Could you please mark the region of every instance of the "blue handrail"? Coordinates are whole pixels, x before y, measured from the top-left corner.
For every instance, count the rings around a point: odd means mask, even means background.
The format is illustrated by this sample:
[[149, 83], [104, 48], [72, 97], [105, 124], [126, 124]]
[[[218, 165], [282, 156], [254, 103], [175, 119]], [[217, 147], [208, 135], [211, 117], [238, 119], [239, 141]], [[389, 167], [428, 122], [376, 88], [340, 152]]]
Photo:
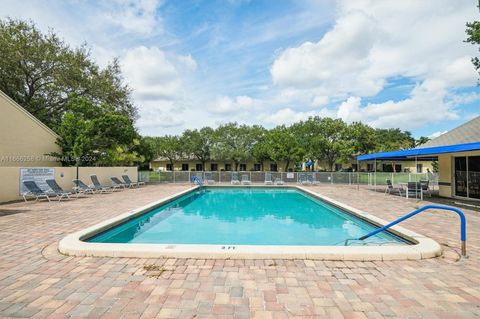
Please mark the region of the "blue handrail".
[[437, 205], [427, 205], [410, 213], [368, 234], [357, 239], [360, 240], [364, 240], [379, 233], [384, 231], [393, 226], [413, 216], [418, 214], [423, 211], [430, 209], [436, 209], [453, 211], [459, 215], [461, 224], [461, 252], [462, 256], [466, 256], [466, 219], [464, 213], [458, 209], [453, 207]]
[[202, 179], [197, 176], [192, 176], [191, 181], [192, 179], [192, 183], [193, 182], [199, 185], [199, 186], [203, 186], [203, 184], [204, 184]]

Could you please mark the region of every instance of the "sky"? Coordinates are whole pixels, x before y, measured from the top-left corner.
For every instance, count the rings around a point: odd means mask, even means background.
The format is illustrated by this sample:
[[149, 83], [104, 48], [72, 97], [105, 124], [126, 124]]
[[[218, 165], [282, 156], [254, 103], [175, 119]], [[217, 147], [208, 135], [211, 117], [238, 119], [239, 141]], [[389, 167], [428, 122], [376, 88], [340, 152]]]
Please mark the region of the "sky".
[[478, 54], [478, 48], [465, 42], [465, 22], [479, 19], [479, 11], [474, 0], [387, 0], [383, 1], [355, 0], [346, 1], [282, 0], [194, 0], [190, 1], [132, 0], [88, 1], [84, 0], [2, 0], [0, 18], [32, 19], [43, 32], [52, 29], [74, 47], [86, 42], [98, 64], [105, 67], [115, 56], [119, 59], [125, 81], [133, 90], [133, 98], [140, 115], [136, 125], [142, 135], [180, 134], [185, 129], [215, 126], [234, 121], [243, 124], [260, 124], [268, 128], [301, 120], [317, 115], [341, 118], [347, 122], [360, 121], [378, 128], [398, 127], [412, 132], [415, 137], [424, 136], [435, 137], [480, 114], [480, 88], [477, 84], [479, 77], [469, 59]]

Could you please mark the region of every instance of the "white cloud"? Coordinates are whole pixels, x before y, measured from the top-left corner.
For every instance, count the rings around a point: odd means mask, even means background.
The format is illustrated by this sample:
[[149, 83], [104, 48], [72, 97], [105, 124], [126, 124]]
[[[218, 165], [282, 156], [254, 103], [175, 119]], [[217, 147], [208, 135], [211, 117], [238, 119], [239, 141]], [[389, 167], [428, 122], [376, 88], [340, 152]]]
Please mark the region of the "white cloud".
[[161, 4], [159, 0], [116, 0], [114, 1], [107, 1], [109, 10], [105, 12], [105, 16], [111, 23], [119, 25], [128, 31], [143, 34], [149, 34], [159, 28], [159, 24], [160, 22], [157, 14], [157, 10]]
[[239, 112], [253, 109], [253, 108], [257, 102], [249, 96], [238, 96], [233, 99], [227, 96], [223, 96], [217, 98], [216, 102], [208, 110], [213, 113], [237, 113]]
[[326, 117], [330, 117], [334, 115], [327, 109], [323, 109], [319, 111], [308, 111], [304, 112], [300, 111], [296, 111], [290, 108], [284, 108], [272, 113], [267, 113], [265, 112], [260, 114], [256, 117], [263, 122], [276, 125], [287, 124], [291, 124], [299, 121], [308, 119], [310, 117], [315, 116]]
[[448, 132], [449, 131], [438, 131], [436, 132], [435, 132], [428, 136], [428, 138], [433, 139]]
[[[313, 97], [310, 106], [316, 106], [315, 96], [325, 97], [330, 101], [342, 101], [336, 115], [348, 121], [362, 120], [379, 127], [399, 126], [405, 129], [416, 128], [428, 123], [457, 117], [455, 106], [460, 99], [451, 93], [454, 88], [474, 86], [476, 82], [477, 75], [471, 64], [470, 57], [475, 54], [475, 48], [463, 42], [465, 38], [465, 22], [474, 20], [476, 12], [474, 3], [467, 1], [380, 1], [359, 0], [355, 1], [341, 1], [335, 25], [317, 42], [306, 42], [298, 46], [284, 49], [275, 60], [270, 70], [273, 81], [283, 93], [280, 95], [294, 102], [298, 96]], [[412, 78], [418, 82], [407, 98], [399, 101], [390, 101], [362, 106], [362, 97], [374, 97], [384, 88], [390, 79], [399, 77]], [[477, 96], [469, 96], [470, 100]]]

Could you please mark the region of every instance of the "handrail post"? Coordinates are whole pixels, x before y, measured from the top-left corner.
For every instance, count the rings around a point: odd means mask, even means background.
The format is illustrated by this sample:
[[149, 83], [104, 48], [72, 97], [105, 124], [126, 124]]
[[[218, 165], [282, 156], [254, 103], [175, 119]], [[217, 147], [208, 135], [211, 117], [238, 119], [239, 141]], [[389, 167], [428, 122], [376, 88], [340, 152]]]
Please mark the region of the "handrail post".
[[386, 230], [391, 227], [424, 211], [430, 209], [436, 209], [453, 211], [459, 215], [460, 219], [461, 235], [460, 233], [461, 241], [461, 255], [465, 257], [466, 255], [466, 219], [464, 213], [457, 208], [453, 207], [437, 205], [427, 205], [410, 213], [401, 217], [394, 221], [357, 239], [360, 240], [364, 240], [368, 238]]

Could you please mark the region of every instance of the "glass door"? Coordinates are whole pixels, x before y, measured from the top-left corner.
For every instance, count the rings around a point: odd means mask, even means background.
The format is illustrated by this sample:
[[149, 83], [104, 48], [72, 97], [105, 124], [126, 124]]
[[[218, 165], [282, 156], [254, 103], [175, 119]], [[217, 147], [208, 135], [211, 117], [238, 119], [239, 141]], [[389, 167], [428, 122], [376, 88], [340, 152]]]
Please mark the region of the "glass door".
[[469, 156], [468, 159], [468, 197], [471, 198], [480, 199], [480, 156]]
[[468, 197], [467, 188], [467, 158], [465, 157], [455, 157], [454, 161], [455, 177], [455, 195], [458, 196], [464, 197]]

